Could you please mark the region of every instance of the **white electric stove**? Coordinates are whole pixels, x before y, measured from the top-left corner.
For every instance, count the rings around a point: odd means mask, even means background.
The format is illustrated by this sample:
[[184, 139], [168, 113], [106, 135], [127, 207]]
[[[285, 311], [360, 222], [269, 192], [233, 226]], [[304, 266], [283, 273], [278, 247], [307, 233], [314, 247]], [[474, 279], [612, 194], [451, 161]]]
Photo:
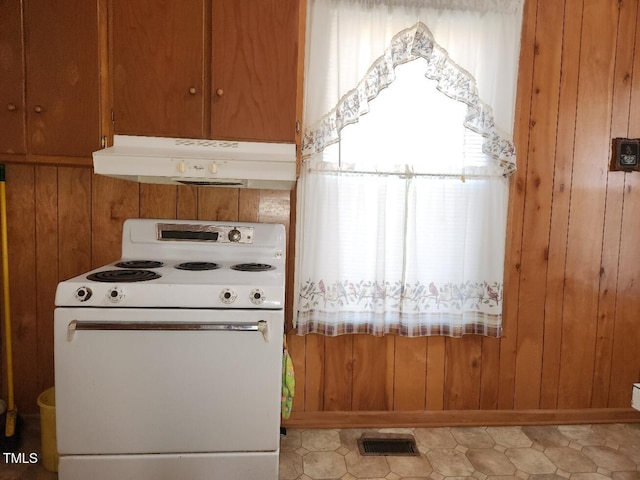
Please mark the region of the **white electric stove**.
[[122, 259], [60, 283], [57, 288], [54, 332], [56, 389], [57, 435], [60, 480], [180, 479], [189, 480], [276, 480], [278, 476], [282, 349], [284, 324], [285, 232], [283, 225], [250, 223], [143, 219], [131, 219], [123, 225]]

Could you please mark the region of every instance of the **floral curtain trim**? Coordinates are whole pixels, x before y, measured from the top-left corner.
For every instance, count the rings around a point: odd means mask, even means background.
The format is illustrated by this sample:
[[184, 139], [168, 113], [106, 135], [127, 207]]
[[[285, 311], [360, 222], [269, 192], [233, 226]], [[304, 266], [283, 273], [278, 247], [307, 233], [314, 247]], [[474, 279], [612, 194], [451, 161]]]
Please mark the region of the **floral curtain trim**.
[[505, 177], [512, 174], [516, 171], [515, 156], [515, 148], [511, 140], [502, 136], [496, 127], [491, 107], [484, 103], [479, 96], [475, 80], [472, 75], [463, 69], [450, 59], [446, 51], [436, 43], [431, 33], [425, 24], [420, 22], [415, 25], [398, 33], [392, 40], [391, 44], [385, 52], [374, 64], [356, 87], [341, 98], [335, 108], [313, 125], [304, 131], [302, 142], [302, 157], [304, 162], [311, 156], [320, 152], [326, 147], [340, 141], [340, 131], [350, 124], [358, 122], [360, 116], [369, 112], [369, 102], [378, 96], [380, 92], [395, 80], [395, 67], [420, 57], [427, 61], [426, 77], [437, 82], [437, 88], [444, 94], [467, 105], [467, 114], [463, 125], [484, 137], [483, 152], [498, 162]]
[[329, 283], [307, 280], [300, 288], [298, 311], [297, 334], [317, 333], [331, 336], [352, 333], [364, 333], [376, 335], [395, 334], [404, 336], [443, 335], [457, 337], [470, 333], [496, 337], [501, 336], [503, 284], [496, 282], [466, 282], [458, 284], [447, 282], [438, 286], [434, 281], [427, 285], [418, 281], [413, 284], [364, 280], [356, 282], [346, 280]]

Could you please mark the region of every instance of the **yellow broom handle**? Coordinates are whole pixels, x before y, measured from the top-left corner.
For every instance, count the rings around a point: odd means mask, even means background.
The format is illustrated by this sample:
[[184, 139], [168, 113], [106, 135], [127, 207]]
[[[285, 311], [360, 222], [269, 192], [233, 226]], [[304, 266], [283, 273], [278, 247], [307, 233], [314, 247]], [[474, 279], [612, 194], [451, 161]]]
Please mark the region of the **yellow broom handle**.
[[4, 315], [5, 327], [5, 336], [7, 363], [7, 369], [8, 403], [7, 410], [10, 411], [15, 409], [13, 382], [12, 345], [10, 313], [10, 299], [9, 276], [8, 253], [7, 228], [6, 192], [5, 185], [5, 169], [4, 165], [0, 165], [0, 212], [1, 226], [0, 224], [1, 236], [2, 264], [3, 280]]

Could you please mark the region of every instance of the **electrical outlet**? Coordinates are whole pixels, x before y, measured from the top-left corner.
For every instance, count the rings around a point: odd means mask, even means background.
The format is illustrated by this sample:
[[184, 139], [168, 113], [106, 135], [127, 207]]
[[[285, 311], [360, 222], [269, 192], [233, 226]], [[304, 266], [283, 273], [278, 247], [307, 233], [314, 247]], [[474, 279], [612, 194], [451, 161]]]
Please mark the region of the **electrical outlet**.
[[615, 138], [613, 141], [613, 156], [610, 169], [613, 171], [636, 171], [640, 170], [640, 139]]

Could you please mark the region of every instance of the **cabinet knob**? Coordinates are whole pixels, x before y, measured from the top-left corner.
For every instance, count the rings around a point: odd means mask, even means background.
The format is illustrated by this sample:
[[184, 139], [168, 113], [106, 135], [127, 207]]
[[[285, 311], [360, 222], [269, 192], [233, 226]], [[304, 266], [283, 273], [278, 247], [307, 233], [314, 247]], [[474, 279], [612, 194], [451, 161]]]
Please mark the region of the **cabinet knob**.
[[188, 89], [190, 95], [195, 95], [197, 91], [195, 87], [190, 87], [189, 90]]
[[34, 111], [37, 113], [41, 113], [43, 110], [41, 106], [40, 105], [36, 105], [34, 108]]
[[220, 88], [219, 87], [216, 91], [216, 95], [220, 97], [223, 96], [224, 92], [224, 90]]
[[10, 111], [15, 111], [16, 109], [17, 108], [15, 104], [11, 103], [10, 102], [7, 106], [7, 110]]

